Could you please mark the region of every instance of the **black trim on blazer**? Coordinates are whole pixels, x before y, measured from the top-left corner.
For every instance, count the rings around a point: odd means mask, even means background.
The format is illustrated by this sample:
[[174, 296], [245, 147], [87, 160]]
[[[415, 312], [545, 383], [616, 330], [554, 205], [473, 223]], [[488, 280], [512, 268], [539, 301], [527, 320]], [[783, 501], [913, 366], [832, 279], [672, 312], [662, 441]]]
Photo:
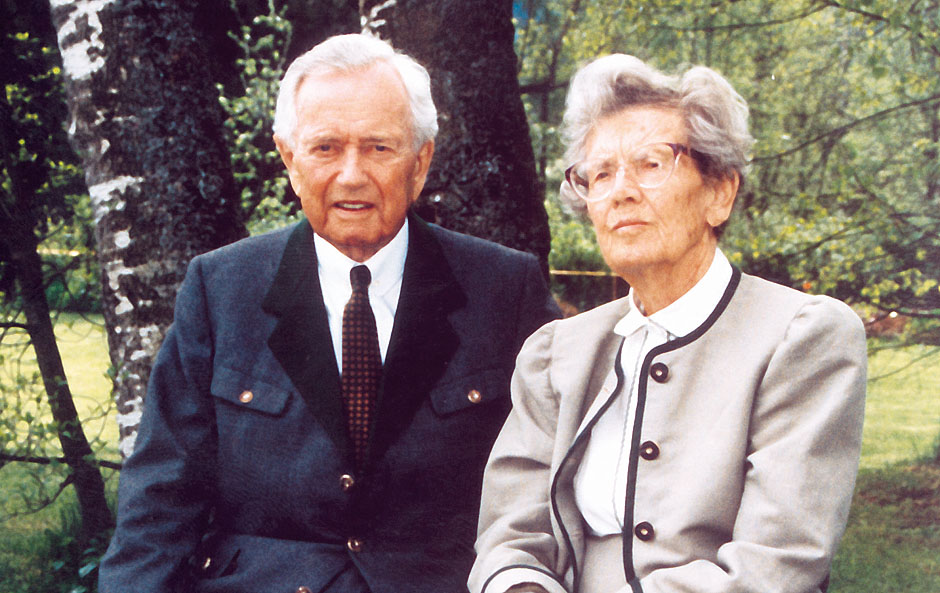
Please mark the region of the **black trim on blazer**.
[[573, 592], [577, 593], [579, 588], [579, 575], [578, 561], [568, 532], [561, 517], [556, 499], [557, 487], [559, 482], [559, 478], [563, 471], [566, 464], [572, 457], [573, 452], [589, 433], [598, 420], [616, 398], [623, 387], [624, 377], [621, 364], [622, 347], [626, 339], [621, 339], [614, 362], [614, 370], [617, 380], [614, 390], [605, 403], [577, 436], [560, 463], [553, 479], [550, 491], [550, 500], [552, 510], [563, 536], [571, 558], [573, 577]]
[[649, 370], [655, 357], [663, 353], [679, 349], [695, 341], [711, 328], [728, 306], [740, 282], [741, 270], [732, 265], [732, 276], [718, 304], [706, 320], [697, 328], [687, 335], [653, 348], [646, 356], [640, 370], [635, 420], [631, 442], [631, 454], [629, 460], [622, 536], [623, 546], [623, 563], [627, 581], [636, 593], [643, 593], [633, 565], [632, 558], [634, 504], [639, 453], [639, 444], [646, 399]]
[[544, 568], [540, 567], [523, 564], [513, 564], [499, 569], [495, 572], [485, 581], [481, 590], [481, 593], [485, 593], [487, 587], [492, 580], [498, 575], [511, 569], [523, 568], [532, 570], [546, 575], [550, 577], [560, 585], [563, 589], [567, 591], [567, 589], [562, 581], [552, 572]]

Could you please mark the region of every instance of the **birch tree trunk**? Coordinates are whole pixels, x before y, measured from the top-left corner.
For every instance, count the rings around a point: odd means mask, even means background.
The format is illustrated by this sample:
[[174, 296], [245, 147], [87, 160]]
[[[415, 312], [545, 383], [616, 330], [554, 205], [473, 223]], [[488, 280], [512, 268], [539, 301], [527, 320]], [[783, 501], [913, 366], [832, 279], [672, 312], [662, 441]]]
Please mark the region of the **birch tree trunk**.
[[152, 360], [172, 319], [173, 300], [191, 257], [245, 235], [222, 133], [223, 114], [208, 70], [208, 60], [193, 28], [193, 3], [181, 0], [49, 0], [63, 63], [70, 117], [69, 139], [81, 157], [94, 210], [96, 237], [104, 287], [104, 308], [120, 426], [120, 451], [125, 458], [132, 450]]
[[538, 255], [546, 275], [550, 238], [544, 203], [544, 187], [536, 172], [528, 127], [516, 77], [517, 65], [513, 44], [512, 1], [503, 0], [359, 0], [363, 29], [375, 33], [421, 62], [430, 72], [434, 97], [439, 113], [440, 130], [431, 169], [418, 209], [422, 216], [447, 227]]

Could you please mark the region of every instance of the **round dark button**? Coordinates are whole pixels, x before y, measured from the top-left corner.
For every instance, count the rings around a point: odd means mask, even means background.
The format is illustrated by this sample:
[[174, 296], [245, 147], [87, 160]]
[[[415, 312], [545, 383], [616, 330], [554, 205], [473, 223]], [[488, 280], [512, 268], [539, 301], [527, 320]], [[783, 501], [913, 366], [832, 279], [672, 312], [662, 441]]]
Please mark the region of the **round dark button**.
[[654, 442], [650, 441], [646, 441], [640, 445], [640, 455], [643, 459], [648, 460], [654, 460], [659, 457], [660, 452], [659, 448]]
[[669, 371], [668, 367], [663, 363], [654, 363], [650, 368], [650, 375], [656, 382], [663, 383], [668, 379]]
[[635, 526], [634, 532], [637, 538], [645, 542], [651, 541], [654, 537], [655, 533], [653, 527], [650, 523], [646, 522], [641, 522]]
[[350, 491], [355, 485], [355, 480], [353, 476], [348, 474], [343, 474], [340, 478], [340, 484], [343, 491], [346, 492]]
[[347, 541], [347, 546], [348, 550], [355, 553], [361, 551], [362, 547], [362, 541], [354, 537], [350, 537]]

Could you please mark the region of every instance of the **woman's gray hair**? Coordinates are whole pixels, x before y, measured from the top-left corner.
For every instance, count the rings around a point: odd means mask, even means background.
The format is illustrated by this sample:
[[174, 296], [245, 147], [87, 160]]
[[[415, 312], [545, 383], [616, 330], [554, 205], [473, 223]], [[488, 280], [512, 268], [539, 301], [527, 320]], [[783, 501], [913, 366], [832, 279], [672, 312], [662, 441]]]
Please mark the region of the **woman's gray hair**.
[[426, 142], [434, 139], [438, 131], [437, 112], [431, 95], [430, 78], [425, 68], [411, 57], [394, 50], [390, 44], [373, 36], [358, 34], [348, 34], [331, 37], [295, 59], [289, 67], [281, 81], [276, 104], [273, 128], [275, 134], [293, 147], [293, 135], [297, 123], [296, 98], [299, 88], [308, 77], [341, 72], [354, 72], [363, 70], [379, 62], [386, 62], [395, 69], [401, 78], [407, 93], [413, 120], [414, 149], [416, 153]]
[[[567, 148], [565, 156], [568, 164], [583, 159], [586, 140], [599, 119], [633, 106], [649, 105], [674, 108], [684, 117], [688, 133], [688, 144], [694, 152], [703, 176], [718, 179], [737, 173], [743, 181], [753, 140], [748, 131], [748, 108], [745, 101], [719, 73], [704, 66], [690, 67], [680, 74], [670, 75], [661, 72], [632, 55], [612, 54], [595, 60], [578, 71], [571, 82], [566, 102], [562, 134]], [[562, 198], [572, 206], [577, 198], [562, 183]], [[584, 210], [582, 204], [575, 209]]]

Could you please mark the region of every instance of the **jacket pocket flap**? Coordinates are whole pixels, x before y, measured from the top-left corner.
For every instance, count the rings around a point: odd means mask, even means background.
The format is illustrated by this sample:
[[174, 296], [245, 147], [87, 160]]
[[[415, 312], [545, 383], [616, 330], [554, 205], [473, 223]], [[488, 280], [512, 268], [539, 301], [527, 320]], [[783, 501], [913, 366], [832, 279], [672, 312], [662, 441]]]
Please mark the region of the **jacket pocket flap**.
[[279, 415], [284, 410], [290, 391], [258, 379], [246, 373], [225, 367], [215, 368], [211, 384], [211, 391], [214, 396], [241, 407], [273, 415]]
[[436, 414], [443, 416], [465, 409], [475, 407], [496, 400], [508, 397], [509, 381], [506, 371], [499, 369], [489, 369], [474, 373], [440, 384], [433, 389], [430, 394], [432, 407]]

